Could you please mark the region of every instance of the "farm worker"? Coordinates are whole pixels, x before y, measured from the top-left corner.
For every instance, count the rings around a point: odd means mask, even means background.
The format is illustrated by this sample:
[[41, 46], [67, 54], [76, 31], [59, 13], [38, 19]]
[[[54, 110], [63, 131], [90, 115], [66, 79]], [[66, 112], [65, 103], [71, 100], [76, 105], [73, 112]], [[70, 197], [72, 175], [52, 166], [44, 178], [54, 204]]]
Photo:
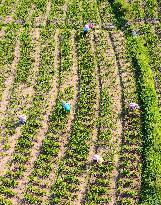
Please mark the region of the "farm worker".
[[66, 102], [62, 101], [62, 105], [63, 107], [66, 112], [70, 112], [71, 108], [70, 104]]
[[87, 33], [90, 29], [94, 27], [95, 26], [91, 23], [89, 23], [85, 25], [83, 29], [84, 34], [88, 34]]
[[92, 158], [94, 162], [101, 163], [103, 162], [103, 160], [101, 156], [96, 154], [92, 157]]
[[128, 107], [129, 107], [130, 111], [131, 110], [139, 109], [140, 108], [138, 104], [136, 103], [130, 103]]
[[19, 123], [23, 124], [26, 123], [26, 119], [27, 119], [26, 115], [23, 115], [19, 116]]

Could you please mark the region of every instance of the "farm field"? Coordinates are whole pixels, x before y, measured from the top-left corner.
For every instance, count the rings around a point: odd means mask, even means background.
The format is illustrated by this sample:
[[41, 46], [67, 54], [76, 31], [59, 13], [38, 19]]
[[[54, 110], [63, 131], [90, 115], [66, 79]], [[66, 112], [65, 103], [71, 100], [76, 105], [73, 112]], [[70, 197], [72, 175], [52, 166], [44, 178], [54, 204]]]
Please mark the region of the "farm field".
[[[0, 7], [0, 205], [95, 205], [99, 204], [106, 205], [161, 205], [161, 199], [161, 2], [156, 0], [68, 0], [0, 0]], [[95, 26], [84, 37], [82, 33], [84, 25], [90, 20]], [[64, 111], [61, 104], [62, 100], [69, 102], [71, 106], [70, 114]], [[95, 153], [103, 158], [103, 163], [93, 163], [92, 158]], [[139, 104], [140, 108], [131, 112], [127, 106], [132, 102]], [[20, 125], [18, 117], [24, 113], [27, 117], [26, 124]]]

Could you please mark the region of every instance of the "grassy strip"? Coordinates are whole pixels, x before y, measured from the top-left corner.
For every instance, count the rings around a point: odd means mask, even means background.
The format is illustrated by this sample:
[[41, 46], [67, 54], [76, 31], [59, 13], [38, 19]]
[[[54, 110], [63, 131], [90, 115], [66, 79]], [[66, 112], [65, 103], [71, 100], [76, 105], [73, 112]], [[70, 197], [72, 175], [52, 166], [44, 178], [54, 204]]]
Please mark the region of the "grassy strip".
[[140, 29], [143, 34], [142, 36], [145, 41], [145, 43], [144, 43], [147, 47], [147, 51], [149, 55], [150, 63], [150, 64], [152, 68], [154, 78], [157, 92], [160, 103], [161, 103], [161, 86], [160, 88], [161, 82], [161, 71], [160, 69], [161, 59], [159, 45], [158, 45], [160, 40], [158, 36], [158, 35], [155, 34], [155, 29], [151, 27], [152, 26], [147, 24], [147, 25], [142, 26]]
[[[139, 95], [141, 103], [141, 108], [144, 112], [143, 113], [143, 127], [144, 135], [143, 164], [142, 186], [141, 195], [141, 202], [151, 205], [155, 204], [159, 204], [159, 200], [161, 203], [161, 190], [160, 185], [161, 177], [160, 179], [161, 173], [161, 165], [160, 167], [161, 161], [160, 153], [161, 129], [161, 123], [157, 97], [154, 82], [151, 68], [149, 64], [149, 60], [146, 48], [145, 48], [143, 40], [137, 36], [136, 38], [129, 34], [128, 30], [126, 30], [127, 47], [129, 51], [135, 67], [136, 71], [138, 74], [138, 81], [137, 81], [139, 89]], [[118, 21], [118, 25], [122, 28], [125, 24], [127, 22], [126, 15], [128, 11], [123, 0], [118, 0], [114, 3], [110, 0], [111, 5]], [[121, 8], [118, 10], [117, 8]], [[131, 30], [129, 27], [129, 31]]]
[[[130, 51], [135, 67], [138, 71], [139, 77], [138, 81], [140, 90], [139, 95], [141, 103], [141, 107], [144, 112], [143, 115], [143, 128], [144, 134], [143, 138], [144, 142], [143, 157], [144, 161], [143, 165], [142, 186], [142, 190], [141, 201], [146, 202], [150, 204], [158, 204], [158, 198], [161, 198], [160, 180], [161, 180], [160, 173], [161, 175], [161, 160], [160, 156], [161, 146], [161, 123], [157, 97], [154, 82], [152, 71], [150, 65], [146, 48], [144, 46], [144, 41], [138, 38], [136, 39], [129, 37], [128, 40], [128, 44]], [[134, 45], [132, 46], [130, 50], [130, 45]]]

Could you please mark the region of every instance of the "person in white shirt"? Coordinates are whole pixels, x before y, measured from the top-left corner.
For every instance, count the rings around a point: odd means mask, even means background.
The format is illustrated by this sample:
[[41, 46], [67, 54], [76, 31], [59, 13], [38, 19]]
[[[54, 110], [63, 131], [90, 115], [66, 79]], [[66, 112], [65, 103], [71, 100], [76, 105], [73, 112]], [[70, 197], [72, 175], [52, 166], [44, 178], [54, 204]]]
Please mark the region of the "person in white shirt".
[[94, 156], [93, 154], [92, 160], [97, 163], [102, 163], [103, 161], [103, 159], [100, 155], [96, 154]]

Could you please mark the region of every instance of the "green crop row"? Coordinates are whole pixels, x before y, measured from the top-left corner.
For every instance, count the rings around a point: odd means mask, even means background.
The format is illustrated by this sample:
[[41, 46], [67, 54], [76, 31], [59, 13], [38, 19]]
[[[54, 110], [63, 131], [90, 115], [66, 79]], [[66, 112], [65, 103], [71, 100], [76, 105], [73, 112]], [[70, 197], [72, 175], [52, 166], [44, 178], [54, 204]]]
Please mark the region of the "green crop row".
[[[5, 21], [5, 23], [12, 23], [9, 21], [13, 21], [16, 24], [27, 24], [34, 25], [35, 18], [40, 16], [44, 14], [46, 10], [47, 5], [47, 1], [43, 0], [39, 1], [35, 0], [34, 1], [28, 0], [22, 0], [18, 1], [10, 0], [6, 0], [8, 1], [4, 1], [0, 8], [2, 19], [2, 25]], [[8, 21], [7, 19], [8, 17]]]
[[51, 3], [52, 3], [51, 5], [51, 9], [50, 14], [48, 18], [49, 19], [49, 23], [55, 27], [58, 27], [63, 28], [64, 26], [65, 21], [64, 17], [65, 7], [64, 9], [65, 1], [66, 0], [52, 0]]
[[2, 18], [6, 17], [6, 16], [11, 14], [12, 12], [14, 8], [15, 10], [16, 0], [5, 0], [0, 6], [0, 11], [1, 17], [4, 17]]
[[80, 29], [81, 26], [83, 26], [82, 23], [82, 16], [80, 15], [82, 11], [81, 12], [82, 1], [76, 0], [71, 0], [68, 5], [67, 15], [66, 20], [66, 27], [69, 28]]
[[133, 17], [135, 19], [144, 19], [145, 15], [144, 9], [143, 6], [143, 1], [141, 0], [136, 0], [138, 1], [130, 2], [131, 11], [129, 13], [129, 17]]
[[155, 34], [155, 32], [154, 28], [150, 25], [147, 24], [140, 27], [141, 33], [142, 31], [142, 36], [145, 41], [146, 47], [147, 45], [147, 51], [149, 55], [150, 63], [150, 64], [152, 68], [156, 88], [159, 100], [161, 103], [161, 86], [160, 88], [161, 82], [161, 74], [160, 70], [161, 58], [160, 53], [161, 49], [159, 47], [159, 38], [157, 34]]
[[97, 0], [97, 3], [98, 7], [101, 20], [101, 25], [102, 29], [109, 29], [112, 23], [114, 23], [115, 19], [113, 17], [112, 13], [111, 8], [108, 1], [104, 0]]
[[96, 23], [94, 24], [98, 25], [102, 22], [99, 21], [101, 20], [99, 14], [98, 6], [97, 5], [97, 1], [90, 0], [88, 1], [82, 1], [82, 10], [83, 24], [86, 24], [90, 18], [91, 22]]
[[37, 18], [38, 20], [38, 25], [44, 26], [43, 25], [43, 18], [44, 18], [47, 7], [48, 1], [44, 0], [34, 0], [33, 3], [34, 8], [33, 9], [31, 19], [29, 19], [29, 22], [31, 22], [31, 25], [36, 26], [37, 26]]
[[157, 18], [158, 20], [158, 14], [159, 8], [158, 1], [156, 0], [147, 0], [145, 4], [145, 13], [147, 18]]
[[30, 0], [20, 0], [19, 4], [17, 6], [14, 17], [14, 20], [20, 20], [24, 22], [25, 22], [29, 14], [29, 9], [31, 9], [32, 1]]
[[0, 204], [3, 205], [12, 205], [12, 203], [8, 200], [4, 199], [1, 195], [0, 197]]
[[21, 45], [20, 55], [21, 57], [17, 67], [17, 71], [15, 81], [16, 83], [25, 82], [27, 78], [29, 72], [32, 66], [32, 59], [30, 55], [31, 49], [32, 49], [31, 38], [29, 34], [29, 29], [27, 26], [24, 31], [20, 36], [20, 42], [22, 46]]

